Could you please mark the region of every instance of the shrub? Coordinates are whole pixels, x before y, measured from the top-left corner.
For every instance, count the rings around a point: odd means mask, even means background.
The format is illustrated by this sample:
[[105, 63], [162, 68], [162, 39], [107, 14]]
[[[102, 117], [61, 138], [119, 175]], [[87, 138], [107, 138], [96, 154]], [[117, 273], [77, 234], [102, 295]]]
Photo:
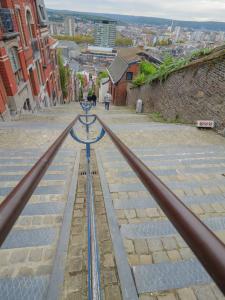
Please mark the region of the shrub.
[[145, 74], [141, 73], [137, 75], [132, 82], [132, 84], [136, 87], [138, 87], [144, 85], [146, 82], [146, 78]]

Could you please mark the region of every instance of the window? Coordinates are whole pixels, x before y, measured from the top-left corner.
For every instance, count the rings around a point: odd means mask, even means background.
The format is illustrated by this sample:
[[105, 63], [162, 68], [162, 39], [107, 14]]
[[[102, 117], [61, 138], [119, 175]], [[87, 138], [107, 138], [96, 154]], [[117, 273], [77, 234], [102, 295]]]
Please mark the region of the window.
[[40, 66], [38, 61], [36, 61], [35, 64], [38, 76], [39, 84], [42, 85], [42, 79], [41, 75]]
[[26, 16], [27, 23], [29, 34], [30, 34], [30, 38], [33, 39], [32, 24], [32, 19], [31, 12], [28, 10], [27, 9]]
[[16, 16], [19, 29], [22, 42], [23, 47], [24, 46], [28, 46], [27, 45], [23, 29], [21, 18], [21, 14], [19, 9], [16, 9]]
[[45, 20], [46, 19], [45, 14], [45, 12], [43, 6], [39, 5], [39, 8], [42, 19]]
[[16, 78], [17, 85], [19, 85], [23, 80], [23, 75], [21, 69], [21, 68], [17, 51], [17, 48], [15, 47], [13, 47], [9, 49], [8, 53], [12, 68]]
[[126, 75], [126, 80], [132, 80], [133, 78], [133, 72], [127, 72]]

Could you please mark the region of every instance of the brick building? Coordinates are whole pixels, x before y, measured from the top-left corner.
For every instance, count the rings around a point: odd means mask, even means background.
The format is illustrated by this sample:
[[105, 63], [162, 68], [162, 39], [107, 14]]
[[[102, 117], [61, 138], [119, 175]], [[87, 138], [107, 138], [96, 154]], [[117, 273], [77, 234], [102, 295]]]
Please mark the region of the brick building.
[[58, 71], [56, 49], [57, 41], [50, 37], [47, 25], [47, 15], [43, 0], [0, 0], [0, 115], [2, 119], [6, 119], [10, 115], [15, 115], [19, 113], [24, 109], [33, 110], [38, 109], [43, 106], [50, 106], [62, 101], [62, 96]]
[[109, 90], [112, 95], [112, 103], [115, 105], [126, 105], [127, 85], [137, 75], [139, 71], [139, 64], [142, 58], [137, 54], [140, 52], [140, 48], [123, 48], [118, 51], [117, 56], [107, 70], [110, 78], [109, 86]]

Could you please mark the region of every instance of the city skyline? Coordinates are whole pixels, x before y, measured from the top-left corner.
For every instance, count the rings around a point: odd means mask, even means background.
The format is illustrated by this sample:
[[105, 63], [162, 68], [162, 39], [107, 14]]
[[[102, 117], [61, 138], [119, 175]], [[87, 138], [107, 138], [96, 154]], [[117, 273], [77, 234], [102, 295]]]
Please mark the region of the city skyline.
[[225, 22], [225, 4], [224, 0], [202, 0], [198, 1], [194, 0], [172, 0], [169, 2], [165, 0], [158, 0], [157, 2], [150, 0], [140, 0], [138, 3], [133, 0], [124, 0], [122, 3], [118, 0], [106, 0], [103, 2], [99, 0], [89, 1], [91, 0], [85, 0], [81, 3], [73, 0], [64, 0], [63, 3], [58, 0], [45, 0], [46, 7], [54, 9], [63, 9], [84, 12], [111, 13], [138, 16], [142, 16], [155, 17], [178, 20], [203, 21], [212, 21]]

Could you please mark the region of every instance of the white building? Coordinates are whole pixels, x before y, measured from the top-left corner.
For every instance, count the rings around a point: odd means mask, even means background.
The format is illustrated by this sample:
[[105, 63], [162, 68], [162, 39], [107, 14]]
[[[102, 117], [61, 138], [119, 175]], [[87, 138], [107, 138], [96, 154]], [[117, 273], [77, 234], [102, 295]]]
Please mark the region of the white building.
[[66, 17], [65, 22], [64, 20], [65, 35], [74, 36], [75, 36], [76, 32], [76, 26], [75, 19], [72, 17]]
[[63, 24], [58, 22], [49, 22], [49, 28], [50, 34], [54, 36], [54, 35], [58, 35], [62, 34], [63, 28]]
[[103, 78], [103, 80], [102, 78], [100, 82], [99, 93], [99, 102], [104, 102], [104, 97], [108, 91], [109, 87], [109, 78]]
[[116, 33], [116, 21], [103, 20], [101, 21], [95, 21], [95, 29], [94, 33], [95, 41], [95, 46], [104, 47], [115, 47]]

